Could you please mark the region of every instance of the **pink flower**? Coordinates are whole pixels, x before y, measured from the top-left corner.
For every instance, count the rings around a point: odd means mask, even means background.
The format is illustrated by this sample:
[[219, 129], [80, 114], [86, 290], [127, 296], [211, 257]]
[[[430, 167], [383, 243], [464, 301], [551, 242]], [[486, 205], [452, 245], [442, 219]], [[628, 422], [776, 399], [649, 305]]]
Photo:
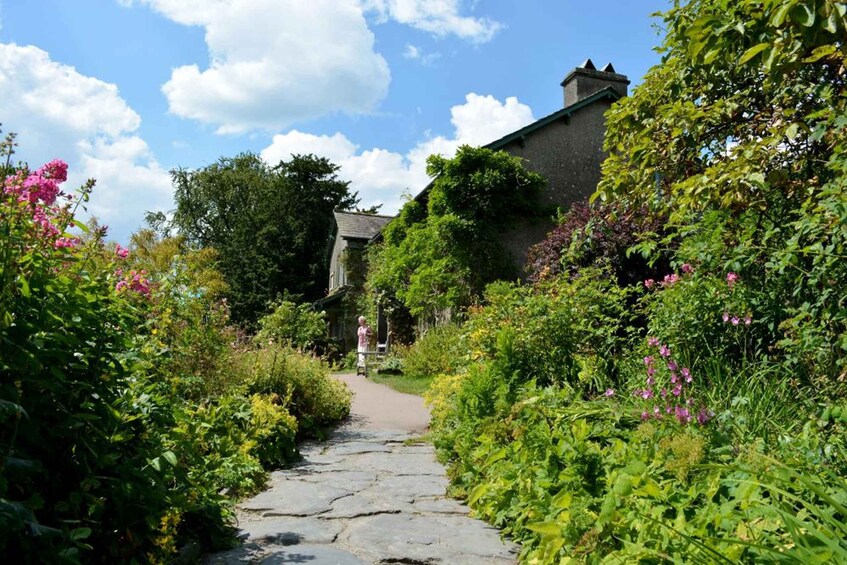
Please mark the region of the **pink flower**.
[[682, 424], [687, 424], [691, 419], [690, 413], [687, 408], [677, 406], [675, 409], [675, 414], [678, 421]]
[[655, 380], [653, 376], [651, 375], [647, 378], [646, 382], [648, 386], [652, 386], [655, 384]]
[[730, 315], [726, 312], [725, 311], [722, 317], [724, 323], [725, 321], [725, 323], [729, 321]]
[[120, 292], [128, 286], [127, 282], [123, 280], [122, 280], [117, 283], [115, 287], [116, 291]]
[[697, 415], [697, 420], [700, 425], [706, 424], [714, 415], [714, 413], [704, 408], [699, 411]]
[[678, 366], [676, 362], [672, 360], [668, 362], [667, 366], [669, 370], [669, 371], [673, 372], [677, 370]]
[[662, 388], [660, 392], [660, 394], [662, 398], [666, 398], [666, 397], [668, 393], [666, 389], [664, 388]]
[[681, 371], [682, 376], [685, 378], [685, 382], [689, 383], [693, 380], [692, 379], [689, 368], [683, 368]]
[[643, 284], [648, 289], [654, 288], [653, 287], [655, 283], [654, 279], [646, 279]]
[[642, 399], [647, 400], [653, 398], [654, 395], [653, 390], [648, 388], [643, 390], [640, 395]]
[[46, 175], [51, 179], [59, 183], [67, 181], [67, 175], [68, 165], [63, 161], [58, 159], [54, 159], [40, 168], [36, 173], [43, 176]]
[[652, 366], [647, 369], [647, 373], [649, 377], [651, 377], [656, 374], [656, 369]]
[[738, 317], [736, 316], [732, 316], [731, 318], [731, 322], [733, 326], [737, 326], [738, 325], [740, 321]]
[[641, 414], [641, 420], [646, 420], [650, 418], [650, 414], [646, 411], [643, 411]]
[[606, 397], [612, 397], [615, 395], [615, 391], [613, 389], [609, 388], [604, 393]]
[[682, 385], [679, 383], [677, 383], [672, 391], [673, 395], [679, 397], [682, 391]]
[[660, 342], [658, 338], [653, 337], [649, 337], [648, 340], [648, 345], [651, 347], [656, 347], [660, 345]]
[[662, 284], [664, 286], [671, 286], [678, 282], [680, 279], [679, 275], [675, 274], [670, 274], [665, 276], [663, 281]]
[[119, 244], [116, 244], [115, 250], [115, 254], [119, 257], [123, 259], [127, 257], [129, 255], [129, 251], [128, 249], [123, 247]]
[[752, 319], [750, 315], [746, 315], [743, 320], [744, 321], [744, 325], [747, 326], [751, 325], [752, 321]]
[[651, 366], [653, 362], [653, 357], [651, 356], [645, 356], [643, 359], [644, 362], [647, 367]]
[[668, 357], [671, 355], [671, 351], [669, 347], [666, 345], [662, 345], [660, 349], [660, 355], [664, 357]]
[[679, 380], [676, 374], [671, 374], [670, 382], [675, 385], [678, 381]]
[[729, 272], [726, 277], [726, 280], [729, 287], [732, 288], [739, 279], [739, 277], [736, 273], [732, 272]]
[[686, 263], [685, 263], [681, 266], [681, 270], [685, 273], [688, 274], [693, 273], [694, 269], [693, 268], [690, 264]]
[[654, 406], [653, 410], [653, 414], [656, 419], [661, 418], [661, 410], [659, 406]]

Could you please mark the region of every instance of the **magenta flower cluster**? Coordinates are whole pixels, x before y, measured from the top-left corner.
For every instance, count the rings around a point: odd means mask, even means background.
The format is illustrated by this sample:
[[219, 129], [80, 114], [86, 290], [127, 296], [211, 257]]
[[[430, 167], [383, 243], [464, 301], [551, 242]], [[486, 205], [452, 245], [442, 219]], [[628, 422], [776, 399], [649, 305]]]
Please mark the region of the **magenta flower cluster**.
[[120, 281], [116, 284], [115, 289], [119, 292], [129, 290], [140, 294], [148, 298], [151, 293], [151, 283], [146, 277], [147, 273], [146, 270], [137, 271], [132, 270], [125, 274], [121, 268], [116, 271], [117, 277], [122, 277]]
[[[666, 287], [672, 286], [682, 280], [681, 276], [675, 273], [671, 273], [664, 276], [663, 280], [658, 282], [653, 279], [646, 279], [643, 283], [647, 289], [651, 289], [657, 286]], [[694, 268], [689, 263], [685, 263], [681, 267], [683, 274], [691, 274], [694, 272]]]
[[688, 387], [694, 380], [689, 367], [682, 367], [673, 359], [671, 348], [653, 336], [647, 340], [649, 347], [657, 351], [658, 355], [648, 355], [643, 358], [646, 369], [645, 388], [633, 390], [633, 395], [645, 402], [649, 406], [641, 412], [641, 420], [675, 418], [681, 425], [695, 421], [702, 426], [712, 418], [713, 412], [703, 407], [697, 409]]
[[34, 233], [38, 238], [51, 242], [56, 249], [74, 247], [79, 244], [79, 239], [63, 235], [64, 228], [68, 223], [71, 215], [68, 203], [58, 204], [57, 200], [62, 197], [67, 201], [72, 200], [72, 196], [61, 191], [60, 184], [67, 180], [67, 164], [60, 160], [53, 160], [33, 172], [23, 169], [5, 178], [2, 187], [3, 194], [10, 196], [21, 206], [20, 210], [31, 216]]

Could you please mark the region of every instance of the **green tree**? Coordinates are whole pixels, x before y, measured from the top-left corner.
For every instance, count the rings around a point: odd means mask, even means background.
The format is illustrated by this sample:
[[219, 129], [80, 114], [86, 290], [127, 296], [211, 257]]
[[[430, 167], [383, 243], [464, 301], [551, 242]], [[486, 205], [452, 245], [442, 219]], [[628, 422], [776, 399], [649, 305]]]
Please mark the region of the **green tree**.
[[372, 249], [369, 255], [371, 266], [367, 284], [370, 292], [377, 294], [386, 304], [390, 304], [394, 295], [416, 316], [436, 321], [445, 314], [469, 305], [493, 279], [512, 277], [518, 273], [501, 242], [502, 232], [518, 218], [536, 212], [535, 198], [545, 181], [539, 174], [526, 170], [520, 158], [501, 152], [462, 145], [452, 160], [437, 155], [429, 157], [427, 171], [434, 179], [426, 200], [426, 208], [420, 200], [412, 200], [405, 205], [397, 219], [391, 222], [384, 232], [384, 243]]
[[327, 248], [333, 209], [351, 209], [358, 201], [357, 195], [349, 191], [349, 183], [337, 178], [339, 167], [328, 160], [310, 155], [297, 155], [270, 168], [257, 154], [245, 153], [232, 158], [222, 158], [216, 163], [194, 171], [181, 169], [172, 171], [176, 204], [173, 224], [192, 245], [215, 248], [219, 255], [219, 268], [230, 288], [228, 293], [233, 321], [252, 326], [267, 310], [271, 302], [282, 296], [299, 295], [309, 301], [321, 296], [328, 275]]
[[[664, 16], [667, 31], [661, 64], [651, 69], [633, 95], [619, 102], [609, 114], [606, 147], [610, 153], [596, 197], [667, 209], [682, 243], [680, 260], [690, 260], [717, 272], [735, 271], [757, 289], [757, 330], [769, 333], [768, 340], [782, 348], [788, 361], [796, 362], [814, 375], [833, 376], [844, 370], [847, 347], [847, 188], [847, 43], [847, 4], [830, 0], [703, 0], [685, 3], [678, 1]], [[648, 252], [657, 241], [641, 246]]]

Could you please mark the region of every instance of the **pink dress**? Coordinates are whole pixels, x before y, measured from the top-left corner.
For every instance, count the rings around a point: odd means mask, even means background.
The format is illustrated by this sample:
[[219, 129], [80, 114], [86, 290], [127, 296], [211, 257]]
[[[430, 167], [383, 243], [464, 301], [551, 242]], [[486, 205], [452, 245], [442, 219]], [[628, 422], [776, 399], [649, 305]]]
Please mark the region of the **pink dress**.
[[368, 351], [369, 339], [372, 332], [368, 326], [360, 326], [357, 331], [358, 341], [358, 366], [363, 367], [365, 366], [365, 355]]

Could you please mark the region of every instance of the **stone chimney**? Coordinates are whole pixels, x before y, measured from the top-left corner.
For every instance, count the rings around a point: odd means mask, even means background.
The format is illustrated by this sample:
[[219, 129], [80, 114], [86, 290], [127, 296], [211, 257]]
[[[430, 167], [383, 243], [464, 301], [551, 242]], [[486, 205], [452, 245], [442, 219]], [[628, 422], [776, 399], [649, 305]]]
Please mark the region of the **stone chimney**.
[[627, 88], [630, 82], [625, 75], [616, 73], [611, 62], [598, 71], [589, 58], [582, 65], [571, 71], [561, 83], [564, 90], [564, 105], [567, 107], [607, 87], [611, 87], [622, 97], [627, 95]]

